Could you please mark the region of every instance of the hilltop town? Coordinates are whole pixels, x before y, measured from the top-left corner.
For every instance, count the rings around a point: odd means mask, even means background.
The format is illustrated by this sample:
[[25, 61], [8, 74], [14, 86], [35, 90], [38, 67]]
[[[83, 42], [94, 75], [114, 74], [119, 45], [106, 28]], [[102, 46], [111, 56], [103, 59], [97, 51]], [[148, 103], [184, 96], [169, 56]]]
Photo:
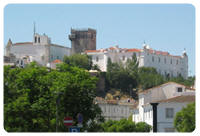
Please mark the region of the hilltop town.
[[[16, 43], [9, 39], [5, 49], [4, 63], [5, 69], [10, 74], [4, 73], [4, 77], [7, 82], [4, 87], [6, 92], [6, 99], [15, 94], [12, 89], [16, 87], [10, 85], [12, 80], [21, 81], [23, 85], [19, 82], [18, 91], [29, 83], [29, 77], [39, 76], [34, 83], [35, 87], [42, 82], [46, 85], [35, 88], [32, 86], [22, 90], [27, 90], [31, 92], [30, 88], [34, 88], [36, 94], [44, 88], [52, 92], [57, 90], [56, 95], [59, 95], [56, 99], [56, 115], [59, 108], [58, 105], [60, 102], [67, 107], [59, 107], [63, 111], [68, 112], [72, 105], [81, 100], [80, 107], [74, 108], [74, 112], [80, 109], [85, 114], [88, 107], [84, 107], [85, 101], [89, 100], [91, 105], [98, 105], [101, 112], [99, 116], [103, 117], [105, 121], [113, 120], [117, 121], [127, 119], [136, 123], [145, 122], [149, 129], [146, 131], [161, 132], [173, 132], [178, 130], [174, 126], [174, 121], [176, 114], [189, 104], [195, 101], [195, 77], [188, 77], [188, 56], [185, 50], [179, 55], [173, 55], [166, 51], [161, 51], [150, 48], [152, 47], [144, 42], [141, 49], [134, 48], [122, 48], [117, 45], [102, 49], [97, 49], [96, 40], [97, 30], [89, 28], [87, 29], [71, 29], [71, 33], [68, 38], [71, 42], [71, 48], [52, 43], [50, 38], [46, 34], [40, 35], [34, 31], [33, 36], [33, 41]], [[11, 69], [24, 70], [27, 75], [22, 74], [14, 77]], [[42, 72], [45, 76], [52, 72], [46, 79], [52, 79], [48, 82], [43, 79], [37, 84], [35, 84], [40, 78]], [[60, 90], [71, 90], [63, 98], [61, 97], [63, 92]], [[91, 116], [94, 121], [96, 116], [92, 114], [99, 110], [94, 106], [95, 111], [91, 111]], [[30, 70], [31, 65], [37, 68], [34, 70], [41, 70], [36, 73]], [[91, 128], [87, 128], [87, 131], [93, 131], [99, 127], [92, 130], [93, 125]], [[56, 130], [59, 120], [57, 116], [56, 117]], [[104, 127], [96, 131], [107, 131]], [[66, 131], [61, 124], [60, 131]], [[45, 94], [40, 96], [45, 98], [50, 96]], [[87, 119], [84, 125], [88, 123], [90, 119], [86, 117]], [[12, 100], [6, 101], [8, 106]], [[28, 76], [28, 73], [33, 73], [33, 76]], [[39, 67], [48, 69], [46, 71], [39, 68]], [[69, 112], [69, 116], [76, 116]], [[33, 112], [41, 111], [42, 108]], [[58, 73], [53, 74], [57, 69]], [[50, 131], [50, 125], [49, 130], [45, 128], [44, 130]], [[69, 101], [69, 97], [74, 99]], [[8, 110], [9, 115], [12, 112]], [[65, 116], [63, 113], [59, 116]], [[65, 78], [69, 75], [69, 79]], [[22, 79], [23, 75], [26, 78]], [[70, 104], [66, 105], [68, 101]], [[30, 106], [34, 107], [35, 105]]]

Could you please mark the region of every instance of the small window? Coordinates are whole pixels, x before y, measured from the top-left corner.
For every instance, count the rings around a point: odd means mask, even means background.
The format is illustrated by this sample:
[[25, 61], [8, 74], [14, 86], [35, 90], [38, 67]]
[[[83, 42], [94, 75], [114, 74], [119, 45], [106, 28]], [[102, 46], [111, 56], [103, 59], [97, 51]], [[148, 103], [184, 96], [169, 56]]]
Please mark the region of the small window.
[[125, 56], [123, 56], [122, 58], [123, 62], [125, 60]]
[[23, 60], [21, 60], [21, 65], [23, 65]]
[[166, 108], [166, 118], [173, 118], [174, 110], [173, 108]]
[[182, 92], [182, 87], [178, 87], [177, 90], [177, 92]]
[[158, 59], [158, 62], [160, 62], [160, 56]]
[[178, 60], [177, 59], [176, 64], [178, 64]]
[[154, 56], [152, 56], [152, 62], [154, 62]]
[[100, 61], [99, 60], [98, 56], [97, 58], [96, 56], [96, 62]]
[[175, 132], [175, 129], [173, 128], [165, 128], [165, 132]]
[[35, 37], [35, 43], [37, 43], [37, 37]]
[[164, 62], [166, 65], [166, 58], [164, 58]]

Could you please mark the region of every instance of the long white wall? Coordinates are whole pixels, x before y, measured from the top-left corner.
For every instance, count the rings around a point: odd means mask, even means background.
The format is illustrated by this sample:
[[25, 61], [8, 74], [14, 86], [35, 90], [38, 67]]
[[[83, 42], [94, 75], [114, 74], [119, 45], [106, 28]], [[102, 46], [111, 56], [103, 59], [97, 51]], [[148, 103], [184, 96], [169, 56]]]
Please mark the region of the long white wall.
[[115, 120], [119, 120], [123, 118], [127, 118], [126, 119], [132, 114], [132, 112], [129, 105], [125, 105], [111, 104], [103, 103], [101, 104], [102, 103], [98, 104], [102, 111], [102, 114], [107, 121], [108, 119]]
[[51, 44], [50, 47], [50, 62], [54, 60], [58, 59], [62, 61], [63, 61], [64, 56], [69, 56], [70, 54], [71, 49], [67, 47], [65, 47], [54, 45]]
[[12, 45], [10, 49], [10, 52], [13, 53], [16, 57], [17, 58], [21, 58], [25, 56], [32, 56], [33, 60], [33, 61], [37, 61], [39, 64], [46, 65], [47, 61], [48, 63], [49, 57], [49, 50], [48, 46], [44, 45], [45, 46], [36, 46], [32, 44], [23, 44], [19, 45]]
[[120, 62], [124, 63], [128, 60], [126, 59], [131, 59], [133, 54], [135, 53], [137, 58], [139, 62], [139, 67], [152, 67], [156, 68], [157, 72], [163, 75], [168, 75], [171, 77], [177, 77], [180, 73], [182, 77], [187, 78], [188, 74], [188, 59], [187, 55], [178, 56], [166, 55], [157, 54], [153, 53], [148, 53], [151, 51], [147, 49], [144, 49], [139, 52], [138, 51], [134, 52], [127, 52], [123, 51], [123, 48], [120, 52], [120, 50], [117, 46], [115, 50], [110, 50], [106, 51], [102, 50], [95, 52], [87, 52], [88, 55], [92, 56], [92, 60], [93, 64], [97, 64], [100, 68], [103, 71], [107, 71], [107, 63], [106, 63], [108, 58], [111, 58], [112, 62], [117, 62], [122, 61]]

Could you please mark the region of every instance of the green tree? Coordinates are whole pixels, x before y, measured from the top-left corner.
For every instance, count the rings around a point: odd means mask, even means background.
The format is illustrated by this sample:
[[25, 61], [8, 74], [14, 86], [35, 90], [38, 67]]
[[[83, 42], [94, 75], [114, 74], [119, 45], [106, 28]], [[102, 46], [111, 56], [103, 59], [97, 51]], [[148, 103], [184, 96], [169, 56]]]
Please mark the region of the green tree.
[[[59, 64], [56, 70], [51, 70], [44, 67], [39, 66], [33, 63], [23, 69], [21, 68], [12, 68], [8, 66], [4, 66], [4, 127], [6, 131], [13, 132], [56, 132], [56, 115], [58, 115], [57, 121], [58, 131], [67, 131], [66, 127], [63, 124], [63, 120], [65, 116], [72, 116], [74, 120], [74, 125], [78, 124], [77, 123], [77, 114], [80, 113], [84, 116], [83, 126], [85, 127], [88, 120], [102, 120], [101, 111], [99, 107], [93, 103], [96, 91], [95, 92], [97, 78], [91, 77], [89, 73], [84, 70], [77, 67], [73, 67], [66, 64]], [[56, 113], [56, 105], [57, 107], [57, 114]]]
[[104, 132], [150, 132], [151, 128], [151, 126], [143, 122], [136, 123], [130, 120], [124, 119], [122, 119], [118, 121], [113, 120], [109, 120], [101, 124], [101, 126]]
[[92, 61], [91, 57], [85, 54], [76, 54], [69, 56], [65, 56], [63, 60], [65, 61], [63, 62], [71, 66], [76, 66], [80, 68], [83, 68], [88, 70], [92, 69]]
[[194, 85], [195, 80], [195, 76], [191, 76], [186, 79], [185, 79], [180, 75], [177, 77], [173, 77], [168, 80], [165, 81], [171, 81], [182, 84], [189, 87]]
[[164, 83], [165, 80], [164, 79], [162, 75], [158, 74], [155, 68], [149, 67], [142, 67], [140, 68], [139, 69], [139, 84], [140, 88], [144, 90], [161, 84]]
[[188, 104], [187, 107], [183, 108], [181, 111], [177, 112], [174, 120], [174, 126], [177, 131], [182, 132], [190, 132], [194, 131], [195, 127], [195, 103], [190, 103], [192, 104]]
[[137, 81], [138, 75], [138, 64], [137, 59], [135, 55], [134, 56], [133, 54], [132, 59], [128, 59], [126, 63], [124, 64], [121, 62], [119, 62], [113, 63], [109, 57], [108, 59], [107, 66], [106, 81], [108, 82], [107, 84], [109, 87], [110, 88], [120, 89], [123, 92], [129, 93], [132, 89], [132, 88], [136, 88], [138, 83]]

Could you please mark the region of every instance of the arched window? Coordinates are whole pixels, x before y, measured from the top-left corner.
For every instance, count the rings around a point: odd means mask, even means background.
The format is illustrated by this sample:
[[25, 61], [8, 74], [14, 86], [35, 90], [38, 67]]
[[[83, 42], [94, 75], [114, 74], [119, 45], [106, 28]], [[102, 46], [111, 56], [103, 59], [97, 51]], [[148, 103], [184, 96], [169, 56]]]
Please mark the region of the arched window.
[[37, 43], [37, 37], [35, 35], [35, 43]]

